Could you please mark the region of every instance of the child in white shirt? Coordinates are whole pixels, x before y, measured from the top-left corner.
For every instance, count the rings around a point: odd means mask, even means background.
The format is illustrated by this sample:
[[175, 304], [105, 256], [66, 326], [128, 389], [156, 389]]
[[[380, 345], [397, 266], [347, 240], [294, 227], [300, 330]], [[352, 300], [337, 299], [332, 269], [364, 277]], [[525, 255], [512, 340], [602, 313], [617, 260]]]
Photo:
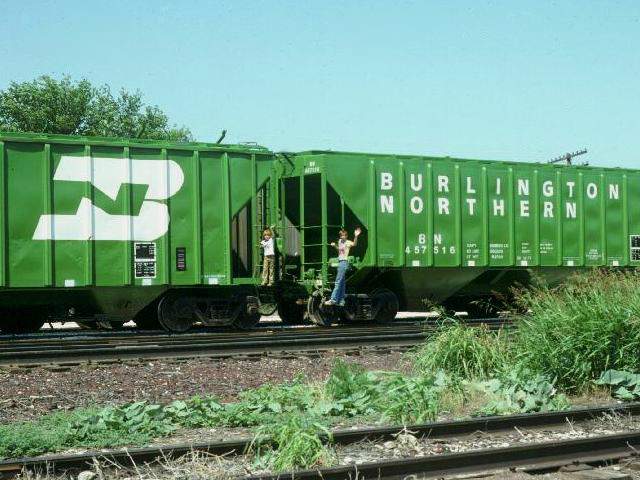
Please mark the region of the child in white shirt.
[[263, 239], [260, 243], [263, 250], [263, 256], [262, 285], [272, 286], [274, 281], [275, 261], [275, 250], [272, 230], [268, 228], [263, 231]]

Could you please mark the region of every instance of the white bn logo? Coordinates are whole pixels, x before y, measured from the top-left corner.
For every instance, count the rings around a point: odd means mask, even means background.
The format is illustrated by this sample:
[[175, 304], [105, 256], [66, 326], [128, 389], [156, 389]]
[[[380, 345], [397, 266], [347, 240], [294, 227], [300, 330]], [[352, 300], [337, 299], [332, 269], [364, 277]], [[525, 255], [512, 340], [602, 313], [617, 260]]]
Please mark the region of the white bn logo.
[[179, 191], [184, 182], [184, 175], [179, 165], [171, 160], [135, 160], [120, 158], [101, 158], [62, 156], [52, 180], [66, 181], [89, 182], [115, 201], [122, 184], [141, 184], [149, 185], [138, 216], [109, 214], [93, 204], [89, 198], [83, 197], [75, 214], [66, 214], [41, 215], [32, 238], [36, 240], [81, 240], [152, 241], [167, 233], [169, 222], [169, 214], [167, 205], [158, 201], [168, 199]]

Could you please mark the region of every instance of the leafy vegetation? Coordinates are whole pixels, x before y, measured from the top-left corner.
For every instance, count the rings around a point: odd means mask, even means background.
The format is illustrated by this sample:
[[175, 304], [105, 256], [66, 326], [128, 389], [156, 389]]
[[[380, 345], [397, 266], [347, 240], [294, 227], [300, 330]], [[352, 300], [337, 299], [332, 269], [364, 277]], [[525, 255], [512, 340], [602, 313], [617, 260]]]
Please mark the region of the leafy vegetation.
[[640, 374], [616, 370], [608, 370], [603, 372], [600, 378], [594, 382], [597, 385], [609, 387], [612, 391], [612, 395], [616, 398], [627, 401], [640, 399]]
[[570, 403], [564, 393], [582, 392], [595, 384], [609, 386], [617, 398], [626, 400], [640, 398], [640, 374], [628, 373], [640, 370], [640, 296], [635, 291], [639, 279], [636, 274], [595, 272], [573, 278], [564, 286], [554, 289], [543, 287], [517, 293], [518, 305], [530, 311], [515, 330], [495, 332], [450, 321], [442, 325], [436, 334], [408, 356], [414, 362], [411, 373], [368, 371], [359, 366], [338, 361], [325, 383], [310, 383], [301, 377], [281, 385], [267, 385], [241, 393], [237, 402], [223, 404], [212, 397], [196, 397], [162, 406], [142, 402], [47, 416], [37, 421], [0, 426], [0, 457], [32, 455], [74, 446], [97, 447], [147, 443], [152, 438], [168, 435], [180, 428], [223, 426], [258, 427], [251, 451], [259, 465], [277, 470], [332, 464], [334, 457], [329, 429], [335, 421], [350, 418], [368, 418], [403, 425], [434, 420], [455, 392], [456, 401], [472, 403], [474, 414], [492, 415], [568, 409]]
[[634, 371], [640, 371], [640, 274], [633, 272], [593, 271], [587, 274], [575, 275], [562, 285], [553, 289], [545, 286], [518, 292], [517, 301], [520, 308], [530, 312], [519, 321], [513, 344], [513, 352], [518, 352], [513, 361], [534, 372], [544, 374], [551, 378], [556, 378], [557, 386], [567, 392], [580, 392], [591, 387], [592, 381], [598, 378], [603, 371], [611, 369]]
[[45, 75], [28, 82], [12, 82], [6, 90], [0, 92], [0, 130], [19, 132], [109, 136], [150, 139], [163, 139], [181, 141], [191, 140], [191, 134], [187, 128], [170, 125], [168, 117], [159, 107], [145, 104], [140, 91], [131, 93], [123, 89], [115, 96], [107, 85], [96, 87], [85, 79], [75, 82], [65, 75], [60, 81]]
[[105, 429], [80, 439], [69, 427], [77, 422], [83, 422], [97, 414], [97, 410], [90, 409], [71, 412], [60, 412], [44, 416], [35, 421], [14, 423], [0, 426], [0, 458], [38, 455], [47, 452], [57, 451], [63, 448], [78, 445], [90, 447], [95, 446], [118, 446], [130, 444], [143, 444], [151, 438], [148, 433], [144, 433], [140, 431], [128, 431], [121, 428], [117, 429]]
[[471, 384], [471, 387], [480, 391], [485, 395], [487, 400], [483, 407], [477, 413], [483, 415], [500, 415], [529, 413], [564, 410], [570, 407], [569, 401], [565, 395], [558, 393], [552, 382], [541, 375], [532, 376], [528, 374], [513, 372], [500, 379], [495, 378], [490, 380]]

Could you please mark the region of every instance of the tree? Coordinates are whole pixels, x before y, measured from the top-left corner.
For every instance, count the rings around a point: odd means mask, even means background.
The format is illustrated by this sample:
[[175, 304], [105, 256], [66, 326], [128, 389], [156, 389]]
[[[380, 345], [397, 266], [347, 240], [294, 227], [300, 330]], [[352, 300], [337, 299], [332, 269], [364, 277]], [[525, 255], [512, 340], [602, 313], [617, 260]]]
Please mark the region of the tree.
[[0, 130], [23, 132], [86, 135], [110, 136], [151, 139], [167, 139], [177, 141], [188, 141], [192, 139], [191, 133], [187, 128], [170, 125], [167, 115], [158, 107], [145, 104], [139, 91], [131, 93], [123, 89], [115, 97], [108, 86], [94, 87], [86, 78], [74, 83], [68, 76], [58, 80], [45, 75], [29, 82], [12, 82], [6, 90], [0, 92]]

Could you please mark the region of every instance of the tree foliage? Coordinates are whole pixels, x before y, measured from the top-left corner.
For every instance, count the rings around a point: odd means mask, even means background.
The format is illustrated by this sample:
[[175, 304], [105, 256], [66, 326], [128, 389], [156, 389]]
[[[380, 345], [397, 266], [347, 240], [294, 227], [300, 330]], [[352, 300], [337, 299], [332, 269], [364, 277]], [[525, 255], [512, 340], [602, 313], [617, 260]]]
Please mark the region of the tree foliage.
[[20, 132], [107, 136], [150, 139], [166, 139], [178, 141], [188, 141], [192, 138], [189, 130], [185, 127], [179, 127], [170, 124], [167, 115], [158, 107], [145, 104], [140, 91], [131, 93], [123, 89], [115, 96], [107, 85], [95, 87], [86, 79], [74, 82], [67, 75], [60, 80], [44, 75], [32, 81], [20, 82], [12, 82], [6, 90], [0, 92], [0, 130]]

